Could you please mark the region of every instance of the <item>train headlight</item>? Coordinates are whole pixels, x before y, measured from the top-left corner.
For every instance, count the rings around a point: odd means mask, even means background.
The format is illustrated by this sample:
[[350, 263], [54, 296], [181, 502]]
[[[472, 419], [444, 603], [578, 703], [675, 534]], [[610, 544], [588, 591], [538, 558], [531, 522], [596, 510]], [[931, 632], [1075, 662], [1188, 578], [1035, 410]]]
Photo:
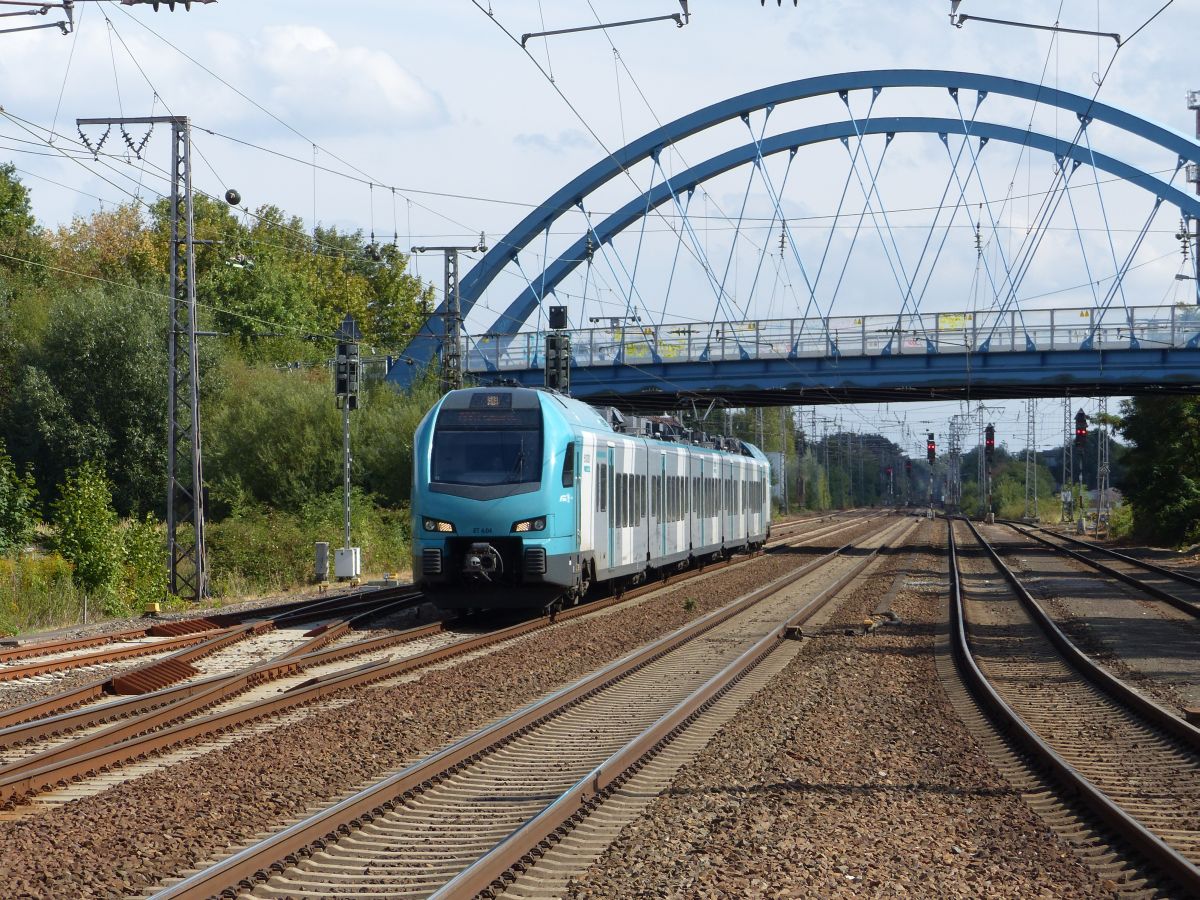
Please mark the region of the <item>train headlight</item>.
[[423, 528], [427, 532], [454, 533], [456, 530], [454, 525], [450, 522], [426, 517], [423, 521]]
[[540, 516], [535, 518], [517, 521], [512, 524], [511, 531], [515, 533], [540, 532], [545, 530], [546, 526], [546, 516]]

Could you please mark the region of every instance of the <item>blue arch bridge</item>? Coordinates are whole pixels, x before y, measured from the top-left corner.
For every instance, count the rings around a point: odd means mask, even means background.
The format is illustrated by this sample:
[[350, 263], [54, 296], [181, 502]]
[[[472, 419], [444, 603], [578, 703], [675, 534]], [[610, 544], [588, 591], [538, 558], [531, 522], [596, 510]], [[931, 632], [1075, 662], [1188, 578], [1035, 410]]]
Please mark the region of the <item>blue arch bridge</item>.
[[[1093, 99], [1021, 81], [973, 73], [927, 70], [882, 70], [829, 75], [776, 85], [725, 100], [664, 125], [599, 161], [536, 207], [476, 263], [461, 283], [462, 357], [468, 376], [482, 383], [542, 384], [548, 306], [568, 308], [574, 396], [631, 410], [679, 409], [694, 402], [746, 406], [1200, 392], [1200, 269], [1196, 254], [1198, 140]], [[405, 385], [439, 358], [448, 314], [444, 301], [387, 376]], [[813, 216], [812, 205], [827, 200], [836, 211]]]

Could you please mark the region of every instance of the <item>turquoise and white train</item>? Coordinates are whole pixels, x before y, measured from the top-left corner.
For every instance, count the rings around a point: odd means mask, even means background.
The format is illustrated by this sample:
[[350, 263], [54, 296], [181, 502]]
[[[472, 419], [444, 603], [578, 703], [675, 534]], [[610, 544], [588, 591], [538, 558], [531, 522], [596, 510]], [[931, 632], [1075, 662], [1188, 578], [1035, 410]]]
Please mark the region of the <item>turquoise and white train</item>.
[[620, 588], [703, 561], [761, 547], [768, 537], [770, 522], [769, 464], [760, 449], [739, 440], [686, 432], [669, 419], [626, 419], [551, 391], [504, 387], [457, 390], [446, 394], [425, 417], [415, 433], [412, 500], [414, 581], [442, 605], [456, 608], [553, 607], [577, 602], [596, 584]]

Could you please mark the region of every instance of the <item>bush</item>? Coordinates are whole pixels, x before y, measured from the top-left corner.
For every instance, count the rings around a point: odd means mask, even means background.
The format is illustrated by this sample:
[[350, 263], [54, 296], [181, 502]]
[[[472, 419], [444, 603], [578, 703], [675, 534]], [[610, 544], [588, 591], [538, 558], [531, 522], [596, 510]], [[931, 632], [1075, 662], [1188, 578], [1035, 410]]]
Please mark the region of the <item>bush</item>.
[[32, 474], [28, 470], [23, 477], [19, 476], [2, 440], [0, 440], [0, 553], [25, 544], [31, 537], [37, 522], [37, 493]]
[[[342, 493], [334, 490], [306, 503], [299, 512], [278, 511], [262, 505], [246, 506], [224, 521], [210, 523], [207, 528], [207, 544], [210, 579], [215, 595], [279, 591], [309, 582], [313, 573], [315, 541], [329, 541], [332, 549], [341, 545], [342, 523]], [[405, 570], [409, 564], [409, 518], [406, 509], [393, 510], [380, 506], [369, 496], [355, 489], [352, 498], [352, 535], [354, 544], [362, 548], [364, 571], [376, 572]]]
[[1126, 502], [1111, 509], [1109, 513], [1109, 536], [1115, 539], [1123, 539], [1131, 536], [1134, 530], [1134, 518], [1132, 506]]
[[120, 615], [128, 611], [118, 592], [118, 583], [123, 569], [124, 549], [117, 516], [113, 509], [110, 485], [103, 472], [90, 462], [69, 473], [52, 511], [58, 549], [74, 567], [74, 582], [98, 601], [102, 612], [107, 615]]
[[142, 521], [134, 519], [125, 521], [120, 533], [122, 548], [123, 570], [120, 591], [124, 605], [136, 609], [143, 609], [149, 604], [163, 599], [166, 594], [166, 568], [165, 528], [148, 513]]

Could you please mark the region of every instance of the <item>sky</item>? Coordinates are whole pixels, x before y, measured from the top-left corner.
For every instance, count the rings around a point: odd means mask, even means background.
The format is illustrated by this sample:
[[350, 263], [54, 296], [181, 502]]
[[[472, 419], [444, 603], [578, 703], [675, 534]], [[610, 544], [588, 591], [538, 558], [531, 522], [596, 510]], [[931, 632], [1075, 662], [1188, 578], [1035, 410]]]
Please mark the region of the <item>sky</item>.
[[[98, 162], [81, 149], [76, 117], [188, 114], [194, 126], [196, 188], [217, 196], [235, 187], [250, 210], [271, 203], [303, 218], [408, 245], [499, 241], [532, 208], [600, 158], [659, 125], [736, 94], [795, 79], [860, 69], [937, 67], [1006, 76], [1091, 96], [1191, 136], [1196, 126], [1185, 92], [1200, 87], [1193, 54], [1200, 14], [1195, 4], [1174, 2], [1118, 51], [1112, 38], [1070, 35], [970, 21], [954, 29], [944, 0], [691, 1], [687, 27], [661, 22], [532, 40], [521, 50], [522, 33], [676, 13], [678, 0], [287, 0], [221, 0], [185, 11], [79, 1], [79, 25], [71, 36], [47, 30], [0, 35], [0, 149], [33, 191], [36, 214], [47, 228], [135, 196], [148, 200], [165, 189], [166, 131], [155, 129], [139, 156], [126, 150], [144, 131], [110, 132]], [[837, 142], [802, 150], [789, 172], [786, 153], [767, 161], [757, 181], [744, 167], [710, 181], [689, 200], [687, 223], [672, 203], [627, 232], [559, 287], [576, 325], [593, 316], [639, 314], [643, 321], [706, 322], [718, 317], [796, 317], [807, 307], [804, 279], [821, 269], [818, 305], [833, 315], [892, 314], [898, 308], [896, 262], [926, 260], [924, 309], [954, 311], [986, 307], [988, 271], [1017, 256], [1055, 173], [1053, 159], [1003, 146], [979, 150], [978, 176], [961, 169], [965, 206], [948, 230], [936, 267], [921, 253], [939, 207], [960, 200], [944, 147], [935, 136], [900, 135], [886, 150], [882, 137], [861, 143], [861, 169]], [[1029, 306], [1089, 306], [1124, 258], [1152, 209], [1146, 192], [1121, 184], [1094, 185], [1090, 169], [1047, 228], [1020, 293]], [[1164, 4], [1140, 0], [963, 0], [962, 13], [1130, 35]], [[1124, 283], [1129, 304], [1157, 305], [1190, 299], [1176, 232], [1179, 212], [1164, 207], [1153, 220]], [[492, 284], [467, 326], [477, 333], [587, 227], [581, 214], [565, 215]], [[820, 409], [847, 428], [883, 431], [915, 455], [927, 429], [943, 434], [957, 404], [894, 404]], [[887, 90], [872, 108], [866, 91], [849, 96], [854, 115], [973, 115], [973, 95], [955, 107], [944, 91]], [[1052, 108], [987, 97], [983, 118], [1071, 139], [1078, 123]], [[747, 123], [758, 136], [848, 118], [836, 95], [787, 105]], [[750, 139], [748, 127], [737, 121], [681, 142], [663, 155], [661, 171], [671, 174]], [[1088, 131], [1099, 149], [1170, 179], [1174, 160], [1146, 142], [1098, 125]], [[587, 199], [597, 218], [638, 196], [656, 172], [645, 163]], [[1011, 449], [1025, 446], [1024, 404], [1005, 403], [986, 413]], [[1039, 402], [1039, 447], [1061, 442], [1061, 402]], [[441, 259], [413, 260], [422, 277], [440, 282]], [[886, 222], [865, 216], [864, 193], [872, 190]], [[779, 254], [780, 215], [789, 221], [791, 246]], [[862, 173], [879, 166], [874, 190]]]

